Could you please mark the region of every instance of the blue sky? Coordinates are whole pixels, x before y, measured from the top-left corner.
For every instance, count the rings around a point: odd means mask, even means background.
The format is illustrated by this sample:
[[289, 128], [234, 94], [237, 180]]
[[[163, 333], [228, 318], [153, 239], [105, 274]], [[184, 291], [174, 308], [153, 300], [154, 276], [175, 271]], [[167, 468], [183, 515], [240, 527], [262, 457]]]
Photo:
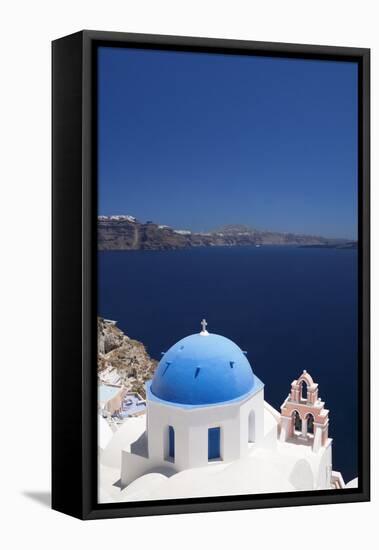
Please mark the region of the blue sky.
[[133, 214], [142, 221], [150, 220], [178, 228], [202, 231], [216, 228], [225, 224], [245, 224], [258, 228], [356, 239], [357, 230], [357, 65], [349, 62], [321, 61], [100, 47], [99, 52], [99, 100], [98, 109], [99, 131], [98, 173], [99, 177], [99, 214]]

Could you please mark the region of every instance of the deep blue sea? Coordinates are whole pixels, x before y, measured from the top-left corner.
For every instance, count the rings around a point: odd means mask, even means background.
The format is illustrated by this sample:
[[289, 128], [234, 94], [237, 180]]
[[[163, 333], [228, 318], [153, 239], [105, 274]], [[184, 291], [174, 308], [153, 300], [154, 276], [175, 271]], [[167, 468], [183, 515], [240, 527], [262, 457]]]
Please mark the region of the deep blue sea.
[[260, 248], [250, 247], [232, 247], [200, 248], [165, 251], [108, 251], [99, 253], [99, 315], [116, 320], [120, 328], [129, 336], [143, 342], [151, 356], [159, 360], [162, 353], [184, 336], [200, 331], [200, 321], [204, 316], [208, 322], [208, 330], [228, 337], [245, 350], [255, 373], [265, 384], [265, 399], [278, 409], [288, 394], [291, 383], [305, 368], [319, 385], [319, 394], [330, 411], [330, 435], [333, 439], [333, 469], [341, 471], [346, 482], [357, 476], [357, 250], [265, 246]]

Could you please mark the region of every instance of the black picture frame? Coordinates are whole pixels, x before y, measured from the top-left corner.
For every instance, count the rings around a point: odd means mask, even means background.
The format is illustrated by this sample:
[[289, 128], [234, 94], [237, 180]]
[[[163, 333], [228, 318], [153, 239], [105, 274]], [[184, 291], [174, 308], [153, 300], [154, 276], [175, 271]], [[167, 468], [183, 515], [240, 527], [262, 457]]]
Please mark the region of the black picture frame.
[[[307, 45], [94, 31], [85, 30], [52, 42], [52, 137], [53, 223], [52, 362], [52, 508], [81, 519], [89, 519], [290, 506], [366, 501], [370, 499], [370, 247], [370, 50], [361, 48]], [[96, 126], [96, 48], [100, 45], [157, 49], [314, 59], [348, 60], [358, 62], [359, 87], [358, 162], [359, 192], [358, 236], [359, 280], [359, 487], [354, 489], [187, 499], [113, 504], [97, 504], [97, 429], [96, 356], [97, 352], [96, 299], [97, 291], [96, 268], [97, 233], [96, 158], [97, 131]]]

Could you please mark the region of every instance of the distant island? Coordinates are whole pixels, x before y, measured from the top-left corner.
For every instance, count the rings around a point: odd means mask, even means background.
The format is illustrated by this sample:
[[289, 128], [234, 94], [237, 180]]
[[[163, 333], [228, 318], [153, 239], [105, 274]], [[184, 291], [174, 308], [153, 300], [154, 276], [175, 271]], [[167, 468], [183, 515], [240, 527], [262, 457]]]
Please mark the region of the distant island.
[[343, 241], [345, 242], [341, 242], [331, 243], [331, 242], [324, 244], [313, 244], [301, 245], [301, 248], [327, 248], [348, 249], [355, 249], [359, 246], [358, 245], [357, 241]]
[[227, 225], [209, 232], [193, 232], [182, 229], [175, 229], [167, 225], [158, 224], [151, 221], [141, 222], [131, 215], [117, 215], [112, 216], [98, 216], [98, 250], [166, 250], [195, 247], [228, 246], [245, 246], [286, 245], [338, 248], [356, 248], [356, 243], [347, 239], [336, 239], [319, 236], [258, 230], [245, 225]]

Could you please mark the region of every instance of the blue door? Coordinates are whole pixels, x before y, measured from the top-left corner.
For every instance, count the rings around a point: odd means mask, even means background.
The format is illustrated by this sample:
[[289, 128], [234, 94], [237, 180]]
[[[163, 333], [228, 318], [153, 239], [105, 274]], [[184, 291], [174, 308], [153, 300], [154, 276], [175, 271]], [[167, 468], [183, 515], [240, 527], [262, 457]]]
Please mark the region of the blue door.
[[216, 427], [214, 428], [210, 428], [208, 431], [208, 460], [219, 458], [220, 458], [220, 427]]
[[169, 457], [174, 459], [175, 457], [175, 434], [174, 430], [172, 426], [169, 426], [168, 431], [169, 429]]

